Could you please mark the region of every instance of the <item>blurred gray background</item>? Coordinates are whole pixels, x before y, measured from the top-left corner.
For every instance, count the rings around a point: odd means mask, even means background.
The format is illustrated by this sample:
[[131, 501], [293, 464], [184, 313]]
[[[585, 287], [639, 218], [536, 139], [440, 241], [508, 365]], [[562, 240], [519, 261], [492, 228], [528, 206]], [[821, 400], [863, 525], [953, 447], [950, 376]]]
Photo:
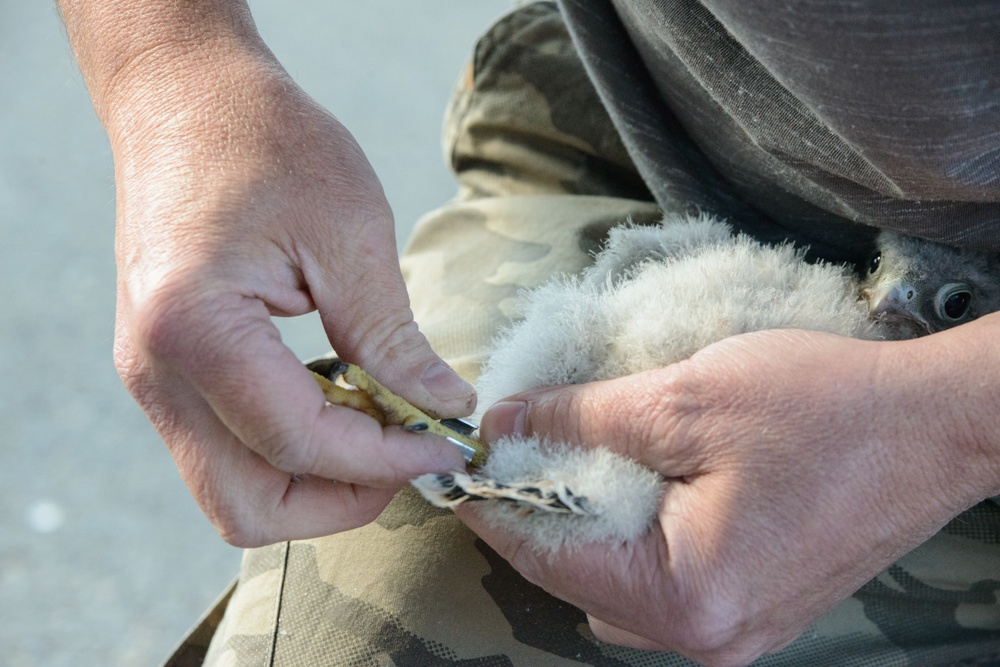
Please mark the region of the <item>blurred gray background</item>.
[[[0, 664], [12, 667], [70, 665], [156, 665], [235, 574], [241, 553], [223, 543], [189, 496], [158, 437], [121, 386], [112, 364], [115, 276], [113, 258], [114, 189], [110, 151], [68, 47], [52, 0], [0, 0], [0, 484]], [[262, 36], [297, 80], [353, 131], [381, 177], [396, 215], [400, 245], [417, 217], [450, 198], [455, 190], [439, 148], [440, 124], [447, 98], [479, 34], [508, 7], [509, 0], [365, 0], [250, 0]], [[280, 323], [287, 342], [303, 358], [329, 348], [316, 318], [306, 317]]]

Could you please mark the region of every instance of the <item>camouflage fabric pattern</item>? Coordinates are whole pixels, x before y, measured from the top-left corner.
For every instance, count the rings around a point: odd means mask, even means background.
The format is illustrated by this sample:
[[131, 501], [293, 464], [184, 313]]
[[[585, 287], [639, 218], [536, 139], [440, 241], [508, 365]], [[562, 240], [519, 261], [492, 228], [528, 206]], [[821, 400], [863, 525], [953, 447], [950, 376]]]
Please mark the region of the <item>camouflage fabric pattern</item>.
[[[545, 2], [523, 7], [500, 21], [482, 38], [452, 102], [446, 124], [445, 148], [461, 185], [457, 199], [421, 220], [402, 261], [417, 320], [435, 348], [468, 379], [475, 380], [485, 349], [496, 330], [517, 315], [517, 294], [559, 273], [580, 271], [610, 226], [628, 219], [654, 222], [659, 215], [586, 78], [555, 7]], [[589, 631], [584, 613], [531, 585], [448, 512], [429, 507], [412, 489], [400, 493], [375, 523], [347, 533], [246, 551], [239, 579], [166, 664], [170, 666], [255, 667], [266, 665], [529, 666], [586, 665], [648, 667], [693, 664], [676, 654], [628, 649], [598, 642]], [[783, 652], [760, 659], [759, 665], [874, 665], [1000, 664], [1000, 507], [986, 502], [959, 516], [938, 535], [896, 563], [823, 618]]]

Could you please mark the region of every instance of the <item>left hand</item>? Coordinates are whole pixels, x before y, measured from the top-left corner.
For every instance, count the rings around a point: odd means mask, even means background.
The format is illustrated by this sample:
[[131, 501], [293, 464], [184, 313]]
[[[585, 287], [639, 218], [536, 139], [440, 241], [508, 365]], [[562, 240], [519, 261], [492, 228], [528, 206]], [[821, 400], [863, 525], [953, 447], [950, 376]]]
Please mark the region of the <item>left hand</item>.
[[919, 373], [908, 360], [916, 342], [872, 343], [805, 331], [764, 331], [726, 339], [673, 366], [610, 381], [526, 392], [487, 411], [481, 428], [487, 441], [517, 430], [588, 447], [603, 444], [660, 472], [670, 480], [655, 527], [636, 543], [628, 545], [593, 544], [554, 556], [540, 555], [514, 537], [484, 523], [473, 508], [459, 507], [459, 516], [528, 579], [587, 612], [596, 636], [606, 641], [643, 648], [674, 650], [707, 665], [743, 665], [794, 640], [806, 627], [903, 554], [917, 546], [968, 505], [978, 491], [952, 482], [956, 467], [975, 463], [957, 454], [941, 430], [952, 416], [934, 384], [915, 389], [906, 382]]

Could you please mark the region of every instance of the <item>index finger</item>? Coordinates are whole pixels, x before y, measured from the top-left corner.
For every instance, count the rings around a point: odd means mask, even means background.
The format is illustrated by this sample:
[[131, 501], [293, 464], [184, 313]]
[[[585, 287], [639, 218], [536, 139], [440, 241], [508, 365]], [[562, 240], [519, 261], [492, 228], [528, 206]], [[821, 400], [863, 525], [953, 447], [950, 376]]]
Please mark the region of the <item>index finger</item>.
[[[277, 469], [290, 473], [308, 474], [366, 486], [397, 487], [419, 474], [444, 471], [462, 465], [461, 454], [445, 441], [381, 427], [376, 421], [357, 411], [328, 405], [311, 374], [282, 343], [265, 305], [260, 300], [236, 297], [240, 302], [230, 305], [230, 316], [217, 312], [187, 354], [176, 355], [174, 362], [199, 392], [221, 421], [239, 440]], [[223, 330], [217, 322], [227, 323]]]

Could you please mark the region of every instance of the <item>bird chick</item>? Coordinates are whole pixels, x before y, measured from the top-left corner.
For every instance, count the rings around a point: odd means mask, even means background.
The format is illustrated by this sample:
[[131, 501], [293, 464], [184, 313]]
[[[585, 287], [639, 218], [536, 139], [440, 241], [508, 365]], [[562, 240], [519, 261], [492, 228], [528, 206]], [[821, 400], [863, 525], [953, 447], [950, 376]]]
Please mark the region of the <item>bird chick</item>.
[[[580, 276], [562, 277], [524, 294], [524, 319], [499, 334], [477, 386], [484, 409], [502, 398], [532, 388], [603, 380], [668, 366], [725, 337], [765, 329], [798, 328], [870, 340], [902, 339], [934, 332], [1000, 308], [999, 268], [989, 258], [883, 232], [863, 283], [848, 267], [805, 261], [803, 252], [789, 245], [766, 246], [707, 215], [667, 220], [655, 227], [626, 225], [612, 230], [603, 250]], [[507, 437], [494, 444], [484, 467], [476, 474], [427, 475], [413, 483], [434, 504], [450, 508], [468, 500], [481, 500], [487, 519], [514, 531], [542, 552], [599, 540], [626, 542], [639, 537], [653, 523], [666, 482], [661, 475], [604, 448], [585, 450], [528, 437]]]
[[887, 337], [893, 339], [912, 338], [941, 331], [972, 320], [982, 315], [1000, 310], [1000, 258], [973, 252], [969, 252], [890, 232], [880, 232], [876, 250], [868, 260], [867, 273], [860, 283], [860, 293], [868, 303], [871, 316], [884, 322]]

